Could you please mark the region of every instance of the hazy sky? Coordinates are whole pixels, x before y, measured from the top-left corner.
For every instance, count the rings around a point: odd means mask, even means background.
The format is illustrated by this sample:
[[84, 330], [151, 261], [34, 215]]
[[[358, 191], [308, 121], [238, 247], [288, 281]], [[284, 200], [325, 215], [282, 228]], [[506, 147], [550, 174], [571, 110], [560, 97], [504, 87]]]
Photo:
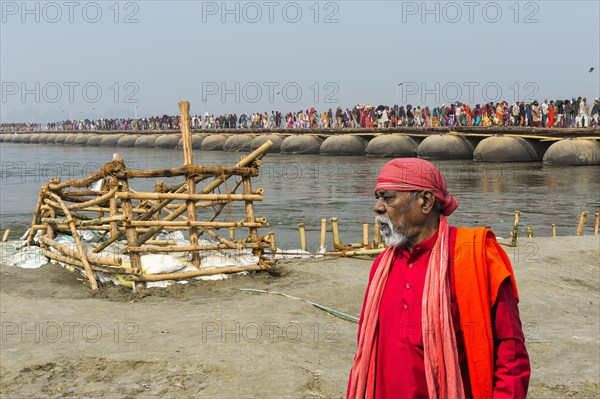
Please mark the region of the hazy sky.
[[177, 104], [182, 98], [190, 101], [192, 114], [267, 111], [294, 111], [314, 107], [318, 110], [358, 104], [434, 104], [462, 102], [537, 100], [585, 96], [589, 101], [600, 94], [600, 1], [487, 1], [427, 2], [415, 1], [279, 1], [233, 2], [207, 1], [112, 1], [1, 1], [0, 78], [2, 85], [0, 121], [46, 121], [68, 118], [129, 117], [179, 113]]

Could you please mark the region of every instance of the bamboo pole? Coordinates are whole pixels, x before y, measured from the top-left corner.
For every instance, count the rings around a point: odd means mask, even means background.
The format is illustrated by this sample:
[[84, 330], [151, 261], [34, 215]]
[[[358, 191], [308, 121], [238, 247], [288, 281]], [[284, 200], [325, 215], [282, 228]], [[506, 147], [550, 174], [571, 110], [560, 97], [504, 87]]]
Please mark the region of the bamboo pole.
[[115, 154], [112, 161], [106, 163], [104, 167], [81, 180], [71, 179], [61, 183], [52, 183], [48, 185], [48, 188], [53, 191], [63, 190], [63, 188], [72, 187], [81, 188], [88, 187], [95, 182], [109, 175], [113, 175], [125, 168], [123, 160], [116, 154]]
[[249, 228], [268, 227], [268, 224], [259, 222], [234, 221], [232, 222], [214, 222], [170, 221], [160, 220], [162, 221], [133, 221], [129, 223], [135, 227], [153, 227], [157, 226], [162, 227], [192, 227], [215, 228], [245, 227]]
[[[89, 263], [94, 263], [100, 265], [105, 265], [121, 267], [122, 263], [122, 259], [118, 257], [114, 258], [108, 257], [104, 257], [93, 254], [88, 253], [87, 255]], [[44, 236], [40, 236], [40, 242], [46, 245], [53, 247], [61, 252], [67, 256], [72, 258], [77, 259], [77, 251], [56, 242], [49, 238]]]
[[230, 227], [229, 230], [229, 236], [231, 241], [235, 240], [235, 229], [234, 227]]
[[9, 235], [11, 231], [10, 227], [9, 229], [8, 227], [4, 232], [2, 240], [3, 242], [7, 242], [8, 240]]
[[[246, 200], [245, 203], [246, 217], [246, 221], [250, 224], [255, 223], [255, 217], [253, 204], [252, 200]], [[251, 181], [250, 177], [242, 177], [242, 181], [243, 191], [245, 195], [249, 195], [252, 191]], [[257, 227], [249, 227], [248, 232], [248, 237], [251, 241], [255, 242], [259, 239]], [[258, 255], [263, 252], [258, 249], [253, 251], [253, 255]]]
[[[244, 167], [249, 165], [265, 154], [268, 149], [274, 144], [269, 139], [268, 141], [237, 163], [234, 167]], [[219, 186], [232, 175], [225, 175], [224, 175], [217, 178], [202, 189], [201, 193], [204, 194], [211, 192]], [[140, 246], [156, 233], [157, 229], [154, 228], [140, 236], [136, 245]], [[175, 209], [172, 214], [168, 215], [164, 220], [173, 220], [186, 210], [186, 206], [182, 205]]]
[[327, 252], [326, 251], [325, 256], [336, 256], [347, 257], [351, 256], [370, 255], [376, 255], [381, 253], [387, 248], [380, 248], [378, 249], [362, 249], [351, 251], [353, 250], [347, 251]]
[[68, 209], [73, 210], [80, 210], [90, 206], [96, 205], [105, 202], [109, 200], [117, 193], [118, 187], [114, 187], [109, 191], [102, 195], [94, 199], [88, 201], [67, 206]]
[[596, 212], [595, 215], [594, 233], [594, 236], [597, 236], [598, 234], [600, 222], [600, 212]]
[[[85, 268], [84, 264], [79, 260], [66, 256], [55, 253], [45, 248], [41, 248], [42, 254], [48, 258], [51, 259], [68, 264], [77, 266]], [[98, 271], [111, 274], [141, 274], [140, 272], [130, 268], [101, 266], [95, 264], [91, 264], [90, 267], [93, 271]]]
[[326, 218], [322, 218], [321, 221], [320, 241], [320, 248], [325, 248], [326, 244], [326, 230], [327, 222]]
[[556, 237], [556, 224], [553, 224], [551, 225], [552, 229], [552, 236], [555, 237]]
[[333, 217], [329, 220], [331, 221], [333, 237], [334, 247], [334, 249], [339, 250], [339, 249], [341, 245], [339, 238], [338, 223], [338, 219], [334, 217]]
[[91, 289], [95, 291], [98, 287], [97, 282], [92, 271], [82, 244], [79, 237], [79, 234], [75, 226], [76, 220], [72, 218], [70, 211], [68, 209], [59, 196], [53, 193], [49, 193], [50, 196], [56, 200], [69, 220], [69, 224], [73, 238], [79, 253], [80, 259], [86, 272], [87, 277], [90, 282]]
[[[111, 218], [117, 216], [118, 210], [117, 198], [113, 194], [109, 200], [109, 212]], [[110, 237], [113, 237], [119, 235], [118, 227], [116, 222], [110, 222]], [[112, 191], [113, 188], [118, 190], [118, 185], [117, 180], [113, 178], [108, 184]]]
[[575, 236], [581, 236], [583, 231], [585, 222], [588, 215], [588, 212], [586, 211], [582, 212], [581, 212], [578, 225]]
[[[189, 101], [182, 101], [179, 103], [181, 119], [181, 126], [184, 160], [184, 166], [189, 166], [193, 165], [192, 140], [190, 125], [189, 108]], [[195, 195], [196, 187], [196, 183], [192, 174], [188, 173], [186, 176], [186, 180], [188, 195], [189, 197], [186, 202], [189, 223], [191, 227], [189, 230], [190, 242], [195, 247], [198, 243], [198, 230], [195, 225], [196, 219], [196, 213], [195, 200], [191, 197]], [[192, 263], [195, 267], [200, 268], [201, 260], [198, 252], [192, 252]]]
[[[54, 228], [51, 224], [47, 224], [46, 234], [48, 238], [53, 239], [55, 238], [55, 232]], [[50, 207], [47, 207], [49, 208], [45, 211], [49, 216], [50, 217], [54, 218], [56, 217], [56, 213], [54, 209]]]
[[100, 191], [94, 190], [63, 190], [61, 191], [61, 195], [64, 199], [64, 197], [78, 197], [83, 196], [87, 197], [88, 196], [95, 197], [103, 195], [104, 193]]
[[305, 228], [305, 224], [303, 223], [299, 223], [298, 226], [299, 227], [300, 241], [301, 250], [303, 251], [307, 251], [306, 234]]
[[[103, 226], [99, 225], [93, 225], [91, 226], [78, 226], [78, 230], [94, 230], [110, 232], [110, 226], [104, 225]], [[56, 231], [65, 230], [70, 231], [70, 228], [68, 224], [58, 224], [53, 226]], [[40, 224], [30, 227], [36, 231], [41, 230], [47, 230], [48, 224]], [[138, 228], [138, 233], [141, 233], [149, 231], [149, 228]], [[119, 232], [124, 235], [126, 231], [126, 227], [119, 227]], [[97, 249], [96, 247], [93, 252], [98, 253], [102, 251], [96, 251]], [[172, 230], [178, 230], [180, 229], [174, 228]], [[170, 229], [167, 226], [166, 229]]]
[[177, 245], [176, 241], [172, 240], [148, 240], [146, 243], [149, 245]]
[[511, 236], [511, 242], [510, 246], [513, 247], [517, 247], [518, 229], [519, 221], [520, 211], [516, 210], [518, 211], [515, 211], [515, 215], [513, 228]]
[[263, 201], [263, 195], [249, 193], [239, 194], [191, 194], [169, 193], [157, 193], [141, 192], [139, 193], [123, 192], [116, 193], [116, 197], [122, 199], [162, 200], [179, 200], [188, 201], [193, 200], [198, 201], [203, 200], [216, 201], [214, 200], [233, 201]]
[[156, 274], [158, 275], [145, 274], [128, 276], [127, 279], [134, 281], [153, 281], [174, 280], [190, 278], [201, 276], [206, 276], [224, 273], [225, 274], [253, 271], [267, 270], [271, 267], [267, 265], [258, 265], [254, 266], [249, 266], [241, 267], [237, 266], [217, 268], [206, 269], [194, 271], [170, 273], [166, 274]]
[[533, 227], [529, 226], [527, 228], [527, 235], [530, 239], [533, 235], [533, 233], [532, 228]]
[[[197, 202], [196, 205], [197, 208], [201, 207], [205, 208], [208, 207], [212, 207], [216, 205], [226, 204], [229, 202], [224, 200], [218, 201]], [[86, 208], [80, 211], [89, 212], [110, 212], [110, 207], [91, 206]], [[147, 213], [149, 209], [147, 208], [134, 207], [133, 212], [137, 214], [143, 214]], [[176, 204], [169, 204], [172, 206], [166, 206], [162, 209], [168, 213], [170, 213], [170, 209], [179, 206]], [[116, 213], [122, 213], [122, 208], [117, 207]], [[178, 217], [187, 219], [182, 214]]]
[[[87, 220], [75, 220], [75, 225], [79, 227], [80, 226], [89, 226], [96, 225], [100, 224], [100, 225], [112, 222], [123, 221], [127, 219], [125, 215], [118, 215], [113, 217], [102, 218]], [[65, 224], [69, 223], [67, 218], [55, 218], [45, 217], [41, 219], [42, 222], [55, 225]]]
[[374, 224], [374, 235], [373, 248], [380, 248], [381, 246], [381, 242], [379, 225], [376, 220], [376, 222]]
[[365, 247], [369, 246], [369, 224], [363, 224], [363, 241], [362, 245]]
[[124, 170], [115, 174], [116, 177], [123, 178], [158, 178], [184, 176], [194, 175], [195, 176], [203, 175], [201, 180], [212, 177], [222, 176], [222, 174], [257, 177], [259, 174], [259, 169], [252, 167], [230, 167], [193, 165], [193, 162], [178, 168], [142, 170]]
[[[208, 245], [170, 246], [165, 247], [151, 246], [144, 246], [140, 247], [128, 246], [126, 250], [130, 253], [176, 252], [181, 252], [204, 251], [212, 250], [231, 249], [228, 245], [222, 244], [212, 244]], [[258, 242], [256, 243], [239, 243], [243, 248], [256, 249], [268, 248], [271, 244], [262, 242]]]
[[[40, 212], [42, 204], [44, 203], [43, 200], [48, 187], [49, 186], [45, 185], [41, 187], [37, 203], [34, 212], [31, 225], [35, 225], [39, 223]], [[33, 240], [35, 235], [35, 230], [31, 229], [27, 238], [27, 244], [30, 246], [34, 244]]]

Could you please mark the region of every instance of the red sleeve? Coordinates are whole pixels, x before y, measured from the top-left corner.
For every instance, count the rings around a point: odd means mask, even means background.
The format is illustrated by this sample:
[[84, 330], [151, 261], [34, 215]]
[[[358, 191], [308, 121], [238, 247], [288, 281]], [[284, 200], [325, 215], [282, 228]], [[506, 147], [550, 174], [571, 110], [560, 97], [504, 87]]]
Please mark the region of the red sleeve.
[[494, 377], [493, 398], [526, 398], [531, 372], [529, 358], [525, 346], [523, 332], [516, 299], [513, 294], [510, 280], [506, 279], [500, 286], [496, 302], [492, 311], [494, 339]]

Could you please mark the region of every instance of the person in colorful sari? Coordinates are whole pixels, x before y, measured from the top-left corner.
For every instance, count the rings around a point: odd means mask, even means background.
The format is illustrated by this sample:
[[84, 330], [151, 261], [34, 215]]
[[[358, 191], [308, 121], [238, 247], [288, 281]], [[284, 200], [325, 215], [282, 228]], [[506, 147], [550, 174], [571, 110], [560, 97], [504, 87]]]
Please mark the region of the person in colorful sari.
[[386, 163], [376, 181], [374, 210], [380, 230], [388, 246], [375, 261], [371, 270], [358, 329], [358, 347], [350, 373], [347, 398], [526, 398], [530, 376], [530, 365], [518, 309], [518, 290], [510, 262], [491, 230], [484, 228], [455, 228], [445, 219], [456, 210], [459, 204], [456, 198], [449, 193], [441, 173], [429, 161], [413, 158], [400, 158]]
[[555, 105], [553, 100], [551, 100], [548, 107], [548, 114], [547, 127], [553, 127], [555, 122]]

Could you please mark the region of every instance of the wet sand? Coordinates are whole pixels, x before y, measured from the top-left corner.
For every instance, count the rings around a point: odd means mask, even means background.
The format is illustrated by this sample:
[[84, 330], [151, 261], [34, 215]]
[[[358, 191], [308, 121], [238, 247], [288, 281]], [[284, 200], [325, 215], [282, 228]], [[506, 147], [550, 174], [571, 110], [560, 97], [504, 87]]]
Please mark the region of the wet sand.
[[[282, 261], [273, 272], [233, 277], [223, 281], [196, 282], [135, 293], [123, 287], [106, 287], [94, 295], [83, 283], [80, 276], [52, 264], [33, 271], [0, 265], [0, 318], [1, 322], [0, 371], [0, 398], [38, 397], [173, 398], [343, 398], [355, 347], [357, 324], [331, 315], [307, 303], [281, 296], [243, 292], [240, 287], [280, 292], [306, 299], [354, 316], [359, 314], [371, 260], [353, 259], [328, 259], [317, 261]], [[521, 297], [520, 309], [533, 370], [529, 398], [591, 398], [600, 395], [600, 273], [600, 240], [597, 236], [521, 239], [519, 249], [507, 249], [514, 266]]]

